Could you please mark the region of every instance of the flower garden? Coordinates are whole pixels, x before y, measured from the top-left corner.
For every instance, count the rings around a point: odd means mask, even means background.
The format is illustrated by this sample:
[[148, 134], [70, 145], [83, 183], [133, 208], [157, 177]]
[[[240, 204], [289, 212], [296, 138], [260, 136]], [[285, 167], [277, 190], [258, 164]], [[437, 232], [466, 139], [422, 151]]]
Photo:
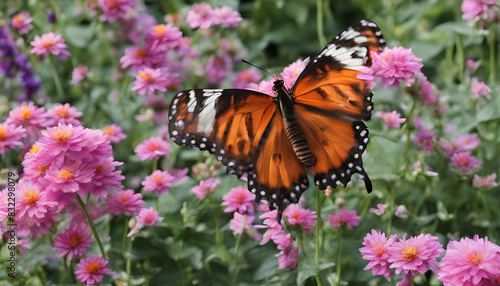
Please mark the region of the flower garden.
[[[500, 5], [497, 0], [353, 1], [209, 1], [205, 2], [125, 0], [31, 1], [4, 0], [0, 4], [0, 262], [0, 285], [446, 285], [500, 285], [500, 200], [497, 174], [500, 169], [500, 99], [497, 94], [500, 77]], [[168, 109], [178, 91], [193, 89], [246, 89], [276, 97], [273, 74], [291, 88], [307, 65], [333, 37], [364, 18], [374, 21], [382, 31], [386, 46], [370, 54], [370, 64], [360, 68], [355, 78], [373, 91], [373, 117], [366, 123], [371, 137], [361, 162], [374, 187], [368, 194], [362, 176], [355, 174], [346, 186], [316, 188], [311, 169], [307, 172], [311, 183], [298, 202], [288, 205], [279, 220], [278, 210], [249, 190], [246, 178], [228, 174], [221, 159], [206, 152], [177, 145], [170, 138]]]

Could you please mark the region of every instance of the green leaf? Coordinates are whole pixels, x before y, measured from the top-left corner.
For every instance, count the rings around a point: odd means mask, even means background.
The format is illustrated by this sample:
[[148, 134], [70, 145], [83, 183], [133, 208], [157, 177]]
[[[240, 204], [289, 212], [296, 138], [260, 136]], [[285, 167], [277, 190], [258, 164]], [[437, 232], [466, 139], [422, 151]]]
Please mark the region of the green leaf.
[[77, 25], [71, 24], [65, 27], [65, 40], [70, 44], [78, 48], [86, 48], [90, 41], [95, 35], [93, 27], [90, 25]]

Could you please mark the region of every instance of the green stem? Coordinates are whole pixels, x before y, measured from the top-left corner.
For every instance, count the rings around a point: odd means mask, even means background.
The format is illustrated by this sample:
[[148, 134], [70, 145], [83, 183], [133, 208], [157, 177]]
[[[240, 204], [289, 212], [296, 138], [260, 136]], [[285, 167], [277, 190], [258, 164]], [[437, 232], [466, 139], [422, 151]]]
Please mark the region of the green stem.
[[336, 285], [340, 286], [341, 284], [341, 271], [342, 253], [343, 235], [343, 229], [341, 226], [339, 229], [339, 244], [338, 253], [337, 266], [338, 284]]
[[212, 208], [213, 213], [214, 217], [215, 229], [215, 244], [217, 248], [221, 246], [222, 242], [222, 238], [219, 226], [219, 222], [217, 214], [216, 208]]
[[54, 80], [59, 101], [64, 99], [64, 95], [61, 83], [56, 67], [54, 63], [53, 57], [55, 57], [53, 55], [49, 55], [49, 62], [51, 67], [52, 73]]
[[78, 194], [74, 194], [76, 195], [76, 198], [82, 209], [83, 210], [90, 227], [94, 237], [99, 247], [103, 258], [106, 259], [106, 255], [104, 249], [104, 248], [98, 235], [94, 225], [86, 208], [86, 206]]
[[324, 47], [326, 44], [326, 39], [324, 35], [323, 24], [323, 0], [318, 0], [316, 1], [317, 13], [317, 30], [320, 47]]
[[235, 282], [238, 275], [239, 269], [238, 265], [239, 259], [238, 260], [239, 254], [239, 248], [241, 243], [241, 239], [242, 235], [238, 235], [237, 238], [234, 252], [235, 260], [233, 264], [234, 266], [232, 280], [232, 285], [235, 285]]
[[488, 40], [490, 56], [489, 62], [490, 60], [490, 75], [489, 82], [490, 86], [495, 86], [496, 72], [495, 51], [495, 40], [496, 32], [493, 25], [490, 25]]
[[465, 79], [464, 78], [464, 74], [465, 68], [464, 70], [465, 60], [464, 51], [462, 41], [460, 36], [458, 34], [456, 37], [456, 42], [457, 54], [459, 58], [458, 62], [459, 68], [459, 81], [463, 83]]
[[127, 237], [128, 227], [129, 219], [128, 217], [126, 218], [125, 219], [124, 232], [122, 242], [122, 254], [125, 254], [125, 250]]
[[126, 267], [127, 279], [127, 285], [130, 285], [131, 273], [131, 266], [132, 250], [133, 238], [131, 238], [127, 255]]
[[324, 284], [321, 277], [319, 267], [320, 262], [320, 258], [321, 240], [320, 242], [321, 234], [321, 228], [322, 224], [321, 215], [321, 210], [322, 202], [321, 197], [322, 191], [318, 188], [316, 188], [316, 211], [317, 219], [315, 235], [315, 242], [316, 246], [315, 253], [315, 258], [316, 276], [315, 274], [317, 285], [323, 286]]

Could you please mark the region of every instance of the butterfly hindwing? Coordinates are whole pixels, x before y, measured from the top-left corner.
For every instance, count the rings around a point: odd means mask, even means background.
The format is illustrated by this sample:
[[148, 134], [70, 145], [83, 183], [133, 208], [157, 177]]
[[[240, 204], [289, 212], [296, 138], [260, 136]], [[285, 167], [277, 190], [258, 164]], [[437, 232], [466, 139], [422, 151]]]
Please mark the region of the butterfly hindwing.
[[253, 170], [254, 161], [257, 156], [260, 142], [268, 135], [266, 131], [271, 120], [275, 113], [276, 107], [272, 97], [255, 91], [236, 89], [196, 89], [179, 92], [173, 99], [169, 111], [169, 130], [171, 138], [177, 144], [208, 151], [216, 156], [216, 158], [228, 167], [228, 173], [235, 174], [239, 177], [246, 175]]

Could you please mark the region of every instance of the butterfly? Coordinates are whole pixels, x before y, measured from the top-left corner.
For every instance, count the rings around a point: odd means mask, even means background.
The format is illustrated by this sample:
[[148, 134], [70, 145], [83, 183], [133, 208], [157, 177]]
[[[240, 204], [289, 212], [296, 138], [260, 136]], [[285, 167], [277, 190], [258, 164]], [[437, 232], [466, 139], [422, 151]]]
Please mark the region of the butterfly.
[[177, 144], [210, 152], [227, 167], [227, 173], [247, 178], [249, 190], [256, 195], [257, 202], [264, 198], [272, 209], [278, 209], [278, 217], [290, 203], [297, 203], [302, 193], [310, 187], [306, 169], [312, 170], [315, 185], [320, 189], [340, 185], [345, 187], [354, 172], [364, 179], [366, 189], [371, 192], [372, 184], [363, 167], [362, 156], [369, 140], [367, 127], [362, 120], [369, 120], [373, 109], [372, 94], [367, 84], [357, 77], [359, 67], [371, 65], [371, 52], [380, 52], [386, 44], [378, 25], [369, 20], [361, 20], [339, 34], [304, 68], [291, 88], [287, 89], [283, 80], [276, 77], [273, 85], [274, 97], [253, 90], [237, 89], [194, 89], [182, 91], [175, 95], [169, 107], [169, 131], [171, 139]]

